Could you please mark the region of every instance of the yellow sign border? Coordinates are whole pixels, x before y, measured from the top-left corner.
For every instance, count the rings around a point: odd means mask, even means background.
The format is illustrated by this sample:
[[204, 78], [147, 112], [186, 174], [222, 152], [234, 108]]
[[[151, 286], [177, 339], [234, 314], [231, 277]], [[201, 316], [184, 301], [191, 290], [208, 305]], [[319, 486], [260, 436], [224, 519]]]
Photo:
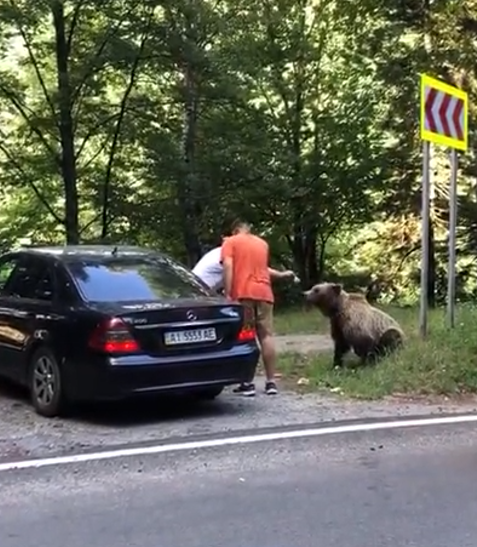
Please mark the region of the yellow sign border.
[[[422, 140], [428, 141], [437, 144], [457, 149], [462, 151], [466, 151], [468, 147], [468, 96], [467, 92], [424, 74], [421, 74], [420, 89], [420, 136]], [[431, 87], [437, 90], [453, 96], [464, 101], [464, 126], [463, 130], [464, 136], [463, 140], [456, 139], [449, 137], [437, 134], [425, 129], [425, 91], [426, 87]]]

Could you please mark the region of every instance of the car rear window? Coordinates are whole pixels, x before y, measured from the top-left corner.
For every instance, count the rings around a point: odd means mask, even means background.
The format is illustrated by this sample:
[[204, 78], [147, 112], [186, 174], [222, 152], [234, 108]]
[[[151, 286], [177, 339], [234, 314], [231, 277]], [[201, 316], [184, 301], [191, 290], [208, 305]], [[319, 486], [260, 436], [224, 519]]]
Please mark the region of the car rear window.
[[208, 289], [199, 282], [192, 273], [184, 267], [166, 258], [122, 257], [98, 260], [76, 260], [69, 263], [68, 268], [85, 299], [94, 302], [122, 302], [142, 300], [146, 301], [171, 298], [192, 298], [210, 295]]

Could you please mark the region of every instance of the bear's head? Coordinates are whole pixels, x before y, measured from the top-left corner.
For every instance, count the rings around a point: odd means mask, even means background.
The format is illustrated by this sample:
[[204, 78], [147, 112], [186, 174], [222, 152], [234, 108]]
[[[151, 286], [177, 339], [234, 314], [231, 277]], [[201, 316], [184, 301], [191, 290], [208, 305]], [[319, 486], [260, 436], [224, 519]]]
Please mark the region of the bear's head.
[[322, 283], [314, 285], [310, 290], [303, 292], [307, 305], [316, 306], [324, 315], [329, 317], [338, 311], [341, 307], [344, 293], [342, 285], [333, 283]]

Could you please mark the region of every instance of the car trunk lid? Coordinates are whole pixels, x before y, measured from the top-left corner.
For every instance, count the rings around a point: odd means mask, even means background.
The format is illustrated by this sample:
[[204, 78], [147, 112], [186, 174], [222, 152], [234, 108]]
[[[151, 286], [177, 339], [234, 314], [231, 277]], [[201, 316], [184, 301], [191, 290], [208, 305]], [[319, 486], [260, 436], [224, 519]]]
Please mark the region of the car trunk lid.
[[226, 349], [236, 343], [239, 338], [244, 319], [244, 309], [239, 304], [229, 303], [219, 298], [204, 298], [199, 300], [181, 299], [176, 299], [172, 302], [165, 301], [147, 302], [131, 302], [99, 305], [102, 311], [123, 321], [143, 352], [156, 356], [204, 352]]

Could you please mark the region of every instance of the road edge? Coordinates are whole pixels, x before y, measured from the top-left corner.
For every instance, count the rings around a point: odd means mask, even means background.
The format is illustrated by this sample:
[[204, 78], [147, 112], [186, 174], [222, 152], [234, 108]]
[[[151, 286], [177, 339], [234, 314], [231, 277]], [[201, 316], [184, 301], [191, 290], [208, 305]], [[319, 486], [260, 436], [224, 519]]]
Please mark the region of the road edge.
[[367, 418], [285, 426], [280, 426], [213, 434], [170, 438], [162, 442], [137, 443], [133, 445], [112, 446], [89, 450], [72, 454], [0, 462], [0, 473], [4, 472], [81, 463], [103, 460], [144, 456], [183, 451], [191, 451], [228, 446], [233, 446], [293, 439], [318, 437], [318, 436], [347, 434], [383, 430], [464, 424], [477, 422], [477, 413], [456, 414], [375, 418]]

